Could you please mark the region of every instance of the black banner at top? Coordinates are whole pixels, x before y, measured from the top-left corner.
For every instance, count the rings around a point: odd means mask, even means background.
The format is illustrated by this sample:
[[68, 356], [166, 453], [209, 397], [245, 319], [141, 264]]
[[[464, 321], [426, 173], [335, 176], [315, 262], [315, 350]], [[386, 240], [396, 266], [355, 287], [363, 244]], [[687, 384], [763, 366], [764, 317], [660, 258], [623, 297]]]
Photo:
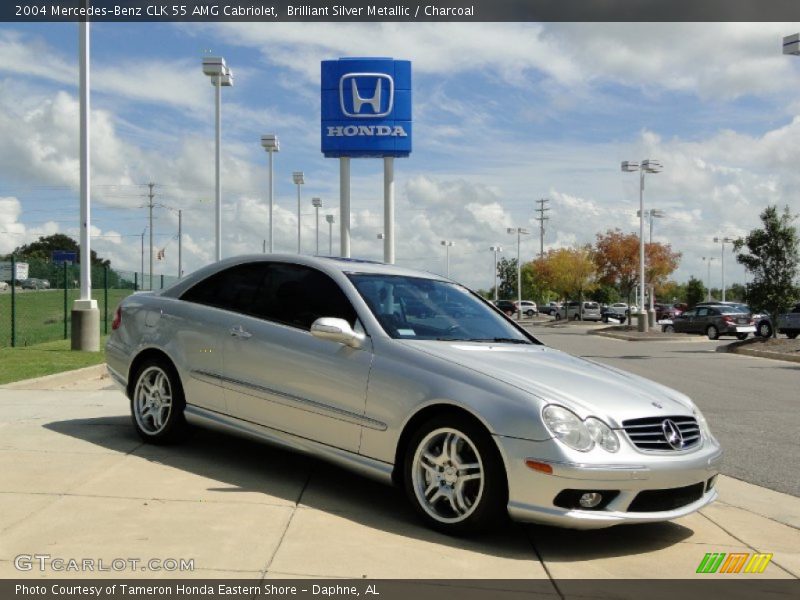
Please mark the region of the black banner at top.
[[410, 22], [533, 22], [715, 22], [728, 21], [761, 22], [800, 20], [800, 1], [794, 0], [429, 0], [388, 0], [384, 3], [360, 0], [108, 0], [1, 0], [0, 5], [0, 22], [57, 22], [86, 20], [108, 22], [163, 21], [204, 22], [242, 21], [281, 22], [315, 21], [324, 22], [379, 22], [383, 21]]

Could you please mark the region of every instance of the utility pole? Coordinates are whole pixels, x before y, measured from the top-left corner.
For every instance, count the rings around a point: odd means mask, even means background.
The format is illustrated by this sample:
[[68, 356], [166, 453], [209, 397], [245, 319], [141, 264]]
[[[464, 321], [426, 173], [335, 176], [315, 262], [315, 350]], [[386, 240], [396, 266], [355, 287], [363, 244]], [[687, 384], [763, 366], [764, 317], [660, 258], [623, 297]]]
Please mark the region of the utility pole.
[[539, 206], [535, 211], [540, 215], [534, 219], [540, 222], [540, 258], [543, 258], [544, 250], [545, 221], [549, 220], [549, 217], [545, 216], [545, 213], [551, 209], [547, 206], [551, 200], [544, 198], [536, 201]]
[[182, 278], [182, 211], [180, 208], [178, 211], [178, 278]]
[[147, 230], [146, 226], [141, 235], [141, 262], [142, 284], [142, 289], [144, 286], [144, 272], [145, 274], [144, 267], [144, 237]]
[[149, 220], [149, 232], [150, 230], [149, 239], [149, 289], [152, 290], [153, 272], [153, 225], [154, 189], [155, 183], [147, 183], [149, 189], [148, 196]]

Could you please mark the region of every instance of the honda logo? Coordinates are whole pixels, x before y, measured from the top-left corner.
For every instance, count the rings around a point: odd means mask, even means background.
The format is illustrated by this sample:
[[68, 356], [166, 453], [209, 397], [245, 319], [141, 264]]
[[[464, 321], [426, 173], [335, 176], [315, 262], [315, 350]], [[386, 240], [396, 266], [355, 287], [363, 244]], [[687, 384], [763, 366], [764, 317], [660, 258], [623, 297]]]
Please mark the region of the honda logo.
[[394, 80], [390, 75], [382, 73], [350, 73], [342, 76], [339, 83], [339, 92], [341, 111], [346, 117], [363, 118], [376, 118], [388, 116], [393, 111], [394, 95]]

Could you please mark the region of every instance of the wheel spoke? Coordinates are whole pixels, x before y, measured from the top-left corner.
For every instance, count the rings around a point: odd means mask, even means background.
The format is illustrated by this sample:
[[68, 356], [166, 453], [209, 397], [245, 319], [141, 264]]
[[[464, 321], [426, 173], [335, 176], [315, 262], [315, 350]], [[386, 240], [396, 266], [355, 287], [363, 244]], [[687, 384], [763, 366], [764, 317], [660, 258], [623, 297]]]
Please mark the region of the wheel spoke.
[[436, 489], [435, 493], [429, 498], [428, 499], [428, 503], [431, 505], [435, 504], [439, 499], [445, 495], [440, 487], [437, 486]]
[[468, 511], [470, 507], [469, 506], [463, 494], [463, 484], [460, 482], [455, 485], [451, 499], [455, 499], [455, 503], [451, 502], [453, 506], [457, 513], [462, 514]]
[[[439, 482], [434, 480], [428, 485], [429, 486], [425, 489], [424, 494], [425, 498], [428, 499], [432, 492], [439, 488]], [[431, 502], [430, 498], [428, 501]]]
[[435, 472], [437, 467], [441, 464], [441, 457], [436, 457], [429, 452], [424, 452], [421, 456], [420, 465], [427, 470]]

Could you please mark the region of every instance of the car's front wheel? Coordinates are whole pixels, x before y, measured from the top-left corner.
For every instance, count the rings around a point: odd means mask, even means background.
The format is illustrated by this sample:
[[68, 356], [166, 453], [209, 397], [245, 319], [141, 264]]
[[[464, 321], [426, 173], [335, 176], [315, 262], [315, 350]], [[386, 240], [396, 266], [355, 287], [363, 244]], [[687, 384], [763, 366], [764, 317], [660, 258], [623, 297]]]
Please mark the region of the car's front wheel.
[[758, 329], [758, 335], [763, 338], [768, 338], [772, 337], [772, 326], [768, 321], [764, 321], [759, 324]]
[[158, 444], [169, 443], [180, 440], [187, 428], [184, 415], [185, 401], [181, 384], [176, 372], [172, 367], [155, 360], [147, 360], [139, 367], [134, 379], [135, 383], [131, 397], [131, 408], [133, 424], [140, 437], [148, 442]]
[[669, 324], [663, 326], [663, 332], [666, 333], [674, 333], [675, 331], [674, 325]]
[[507, 501], [507, 485], [504, 467], [498, 450], [490, 435], [479, 425], [459, 415], [445, 416], [435, 418], [421, 426], [412, 437], [405, 456], [404, 479], [406, 493], [413, 506], [427, 524], [433, 528], [448, 534], [462, 534], [486, 530], [503, 518]]

